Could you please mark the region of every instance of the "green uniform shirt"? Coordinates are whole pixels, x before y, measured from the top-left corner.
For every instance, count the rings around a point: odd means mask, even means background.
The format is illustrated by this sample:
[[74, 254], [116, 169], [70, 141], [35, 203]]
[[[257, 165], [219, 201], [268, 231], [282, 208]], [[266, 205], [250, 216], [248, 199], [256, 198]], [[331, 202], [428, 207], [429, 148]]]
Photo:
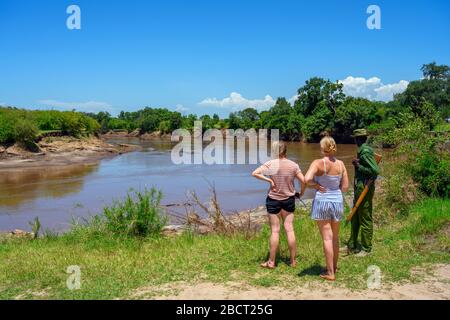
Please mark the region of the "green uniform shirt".
[[376, 161], [374, 152], [372, 148], [366, 143], [364, 143], [358, 148], [358, 152], [359, 166], [355, 171], [355, 177], [356, 181], [363, 181], [367, 180], [371, 178], [375, 178], [379, 175], [380, 171]]

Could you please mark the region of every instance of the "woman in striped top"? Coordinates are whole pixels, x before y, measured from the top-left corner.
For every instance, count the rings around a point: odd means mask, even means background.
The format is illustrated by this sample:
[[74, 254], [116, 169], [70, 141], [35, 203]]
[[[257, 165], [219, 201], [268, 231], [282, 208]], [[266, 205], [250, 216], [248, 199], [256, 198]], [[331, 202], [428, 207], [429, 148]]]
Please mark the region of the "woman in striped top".
[[276, 158], [267, 162], [255, 170], [252, 175], [261, 180], [268, 182], [270, 186], [266, 200], [266, 207], [269, 214], [269, 219], [271, 227], [270, 250], [269, 260], [261, 264], [261, 267], [272, 269], [275, 268], [275, 264], [276, 254], [279, 242], [280, 220], [283, 220], [284, 228], [286, 232], [290, 254], [290, 264], [293, 268], [296, 264], [296, 241], [293, 223], [294, 219], [295, 203], [295, 191], [294, 180], [298, 179], [302, 186], [300, 196], [301, 198], [306, 188], [304, 177], [298, 165], [286, 157], [287, 150], [285, 142], [274, 142], [272, 146], [272, 155], [278, 155]]
[[323, 158], [314, 160], [309, 169], [305, 177], [308, 186], [316, 187], [316, 193], [312, 207], [311, 218], [317, 222], [323, 241], [323, 247], [326, 260], [327, 270], [320, 275], [323, 279], [334, 281], [337, 268], [339, 253], [339, 230], [340, 222], [343, 217], [344, 206], [343, 201], [343, 192], [348, 192], [349, 182], [346, 168], [342, 161], [336, 159], [335, 156], [337, 149], [336, 144], [333, 138], [327, 136], [321, 140], [320, 145]]

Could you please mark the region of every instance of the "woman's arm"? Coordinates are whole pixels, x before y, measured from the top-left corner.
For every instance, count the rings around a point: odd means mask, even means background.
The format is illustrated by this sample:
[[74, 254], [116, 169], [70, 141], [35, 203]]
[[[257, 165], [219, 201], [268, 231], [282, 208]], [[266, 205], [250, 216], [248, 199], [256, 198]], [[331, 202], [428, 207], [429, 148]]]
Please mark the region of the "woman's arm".
[[340, 188], [343, 193], [347, 192], [349, 188], [349, 180], [347, 170], [342, 161], [341, 164], [342, 168], [343, 166], [343, 172], [342, 177], [341, 184]]
[[307, 186], [315, 189], [320, 192], [324, 192], [327, 190], [326, 189], [316, 182], [314, 180], [315, 175], [317, 174], [318, 170], [316, 163], [317, 160], [313, 161], [308, 170], [305, 176], [305, 182]]
[[301, 186], [301, 190], [299, 194], [300, 198], [302, 197], [306, 190], [306, 185], [305, 178], [301, 171], [299, 171], [296, 175], [296, 177], [299, 181]]
[[273, 180], [263, 175], [261, 166], [252, 173], [252, 176], [260, 180], [270, 183], [272, 191], [276, 189], [276, 186]]

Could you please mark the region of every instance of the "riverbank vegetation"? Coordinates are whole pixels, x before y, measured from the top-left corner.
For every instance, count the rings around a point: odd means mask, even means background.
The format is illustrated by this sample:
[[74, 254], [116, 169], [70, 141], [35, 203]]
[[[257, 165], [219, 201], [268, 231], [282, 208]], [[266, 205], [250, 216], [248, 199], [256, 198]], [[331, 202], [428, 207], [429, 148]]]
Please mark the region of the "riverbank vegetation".
[[317, 142], [322, 132], [326, 131], [333, 135], [338, 142], [344, 143], [353, 142], [350, 136], [354, 129], [368, 127], [371, 133], [375, 135], [383, 135], [386, 140], [381, 142], [386, 146], [394, 144], [392, 131], [404, 125], [417, 118], [423, 119], [426, 126], [431, 130], [443, 125], [445, 117], [450, 116], [450, 72], [448, 66], [432, 63], [422, 66], [423, 79], [411, 82], [404, 93], [396, 95], [393, 101], [387, 102], [373, 101], [363, 98], [357, 98], [345, 95], [341, 83], [317, 77], [309, 79], [298, 91], [296, 101], [292, 104], [282, 97], [278, 98], [274, 106], [268, 110], [260, 112], [253, 108], [247, 108], [243, 110], [231, 113], [228, 118], [222, 119], [217, 115], [205, 115], [198, 117], [192, 114], [186, 115], [161, 108], [147, 108], [134, 112], [122, 112], [116, 117], [112, 117], [108, 112], [102, 112], [95, 114], [87, 114], [99, 122], [103, 133], [111, 130], [124, 130], [131, 131], [138, 130], [142, 133], [156, 132], [169, 133], [178, 128], [192, 129], [195, 120], [202, 120], [203, 130], [212, 129], [247, 129], [252, 128], [279, 129], [283, 140], [301, 140], [311, 142]]
[[27, 110], [8, 107], [0, 107], [0, 145], [10, 145], [16, 142], [27, 145], [34, 143], [40, 135], [49, 134], [57, 134], [78, 137], [95, 134], [99, 132], [100, 126], [95, 120], [79, 112], [72, 111], [38, 110]]
[[[323, 264], [322, 244], [315, 223], [309, 219], [309, 212], [302, 209], [296, 212], [295, 228], [298, 244], [298, 265], [295, 269], [288, 266], [289, 253], [284, 237], [281, 242], [277, 270], [261, 270], [258, 264], [266, 258], [270, 231], [268, 225], [263, 225], [261, 230], [250, 238], [240, 234], [226, 235], [214, 233], [200, 236], [190, 231], [176, 237], [149, 236], [139, 237], [118, 235], [114, 236], [109, 233], [96, 232], [90, 227], [78, 227], [60, 236], [50, 235], [33, 240], [16, 239], [3, 242], [0, 247], [0, 298], [5, 299], [91, 299], [142, 298], [135, 294], [141, 288], [147, 288], [147, 298], [161, 293], [158, 288], [169, 283], [182, 282], [191, 284], [201, 282], [225, 283], [229, 281], [237, 281], [243, 285], [262, 287], [278, 286], [288, 289], [320, 281], [318, 275]], [[406, 216], [390, 218], [389, 223], [376, 224], [373, 254], [362, 259], [354, 256], [342, 257], [337, 282], [332, 285], [357, 289], [367, 288], [367, 266], [374, 265], [381, 269], [383, 288], [388, 288], [390, 283], [403, 280], [416, 281], [421, 280], [411, 275], [411, 268], [417, 266], [426, 267], [438, 263], [450, 263], [448, 229], [450, 221], [450, 201], [429, 198], [412, 205]], [[80, 266], [81, 289], [69, 290], [66, 284], [70, 275], [66, 273], [68, 266]], [[350, 231], [349, 225], [343, 225], [342, 238], [346, 240]]]

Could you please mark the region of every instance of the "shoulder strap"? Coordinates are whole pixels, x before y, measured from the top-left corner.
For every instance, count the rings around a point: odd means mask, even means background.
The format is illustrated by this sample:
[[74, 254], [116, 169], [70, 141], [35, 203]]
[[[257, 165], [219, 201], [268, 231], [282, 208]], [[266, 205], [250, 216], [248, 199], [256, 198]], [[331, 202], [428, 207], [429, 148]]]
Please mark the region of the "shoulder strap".
[[326, 176], [327, 172], [326, 167], [326, 162], [324, 157], [323, 159], [324, 169], [324, 173]]

